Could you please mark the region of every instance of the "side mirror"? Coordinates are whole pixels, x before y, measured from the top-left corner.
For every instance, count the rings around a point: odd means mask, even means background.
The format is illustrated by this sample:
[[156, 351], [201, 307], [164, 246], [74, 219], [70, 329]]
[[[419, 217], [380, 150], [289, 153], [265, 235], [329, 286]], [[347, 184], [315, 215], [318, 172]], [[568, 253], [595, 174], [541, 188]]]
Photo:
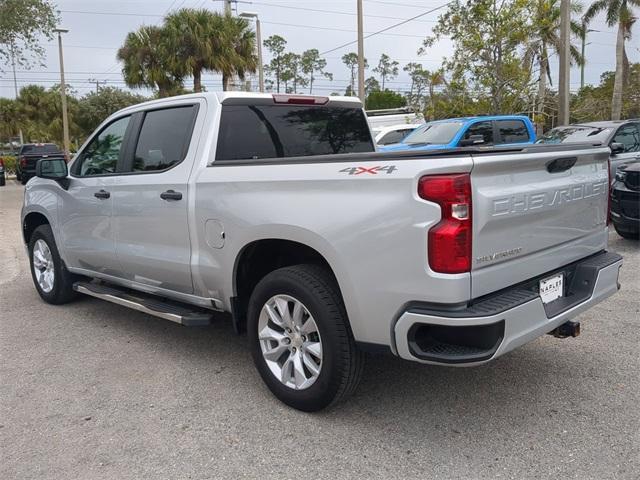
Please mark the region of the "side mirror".
[[610, 147], [612, 154], [617, 154], [624, 153], [625, 149], [625, 148], [624, 144], [616, 142], [611, 142]]
[[468, 139], [463, 139], [459, 142], [459, 146], [463, 147], [481, 145], [485, 143], [484, 140], [484, 136], [482, 135], [471, 135]]
[[40, 178], [53, 180], [59, 183], [64, 189], [68, 188], [68, 168], [64, 158], [42, 158], [36, 164], [36, 176]]

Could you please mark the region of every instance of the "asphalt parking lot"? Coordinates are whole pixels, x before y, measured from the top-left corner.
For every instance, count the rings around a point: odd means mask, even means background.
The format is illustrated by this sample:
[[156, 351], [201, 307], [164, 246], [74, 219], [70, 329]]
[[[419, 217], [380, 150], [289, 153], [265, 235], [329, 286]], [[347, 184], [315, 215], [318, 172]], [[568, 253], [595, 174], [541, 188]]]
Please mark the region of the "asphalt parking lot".
[[389, 357], [370, 357], [357, 394], [334, 409], [314, 415], [297, 412], [279, 403], [261, 383], [242, 337], [237, 337], [224, 319], [208, 328], [191, 329], [88, 297], [58, 308], [42, 302], [33, 288], [18, 226], [23, 187], [11, 180], [0, 191], [0, 463], [0, 479], [41, 479], [378, 478], [482, 479], [495, 478], [639, 479], [640, 461], [640, 245], [611, 234], [609, 247], [626, 257], [621, 276], [622, 291], [578, 318], [582, 323], [582, 335], [576, 339], [541, 338], [484, 367], [466, 369], [421, 366]]

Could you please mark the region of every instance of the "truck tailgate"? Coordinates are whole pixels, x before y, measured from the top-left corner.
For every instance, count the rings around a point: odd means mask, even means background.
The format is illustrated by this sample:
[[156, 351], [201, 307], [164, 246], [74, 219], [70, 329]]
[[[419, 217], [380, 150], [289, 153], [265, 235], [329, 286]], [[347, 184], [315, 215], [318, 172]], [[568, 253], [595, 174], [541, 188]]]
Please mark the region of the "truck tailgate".
[[473, 232], [472, 299], [555, 269], [605, 249], [607, 245], [608, 167], [609, 149], [605, 147], [575, 146], [570, 147], [534, 146], [526, 149], [526, 154], [504, 152], [473, 155], [474, 164], [471, 176], [473, 192]]

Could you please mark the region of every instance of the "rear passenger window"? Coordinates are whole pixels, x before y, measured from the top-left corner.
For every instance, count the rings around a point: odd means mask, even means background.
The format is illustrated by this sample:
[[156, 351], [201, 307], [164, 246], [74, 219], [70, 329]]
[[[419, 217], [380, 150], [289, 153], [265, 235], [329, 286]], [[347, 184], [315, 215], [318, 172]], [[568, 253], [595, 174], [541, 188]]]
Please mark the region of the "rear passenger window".
[[494, 144], [493, 131], [493, 125], [491, 121], [484, 121], [473, 124], [469, 127], [465, 134], [463, 138], [468, 139], [474, 135], [482, 135], [484, 139], [484, 145], [490, 145]]
[[192, 132], [197, 106], [189, 105], [146, 112], [136, 146], [132, 169], [135, 172], [161, 171], [169, 168], [181, 162], [186, 155]]
[[524, 143], [529, 141], [529, 136], [528, 131], [523, 121], [519, 120], [498, 120], [497, 123], [500, 140], [498, 141], [503, 144], [520, 143]]

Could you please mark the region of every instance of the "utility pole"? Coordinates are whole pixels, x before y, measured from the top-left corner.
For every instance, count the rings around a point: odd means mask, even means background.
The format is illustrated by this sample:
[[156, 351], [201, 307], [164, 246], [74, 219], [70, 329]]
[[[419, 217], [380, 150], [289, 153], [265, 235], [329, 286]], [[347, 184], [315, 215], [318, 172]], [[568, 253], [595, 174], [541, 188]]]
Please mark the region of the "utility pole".
[[598, 30], [591, 29], [587, 29], [587, 26], [583, 20], [582, 24], [580, 34], [581, 32], [581, 55], [583, 61], [581, 67], [581, 79], [580, 83], [581, 89], [584, 88], [584, 83], [585, 63], [586, 65], [585, 56], [585, 52], [586, 46], [590, 43], [586, 43], [586, 37], [588, 33], [593, 32], [598, 32]]
[[559, 58], [560, 62], [559, 69], [559, 125], [568, 125], [570, 121], [569, 102], [570, 88], [570, 27], [570, 0], [561, 0], [560, 31], [560, 45]]
[[358, 96], [363, 104], [365, 103], [364, 69], [364, 49], [363, 26], [363, 9], [362, 0], [357, 0], [357, 28], [358, 50]]
[[259, 86], [259, 92], [264, 93], [264, 78], [262, 50], [261, 30], [260, 21], [257, 13], [253, 12], [242, 12], [238, 15], [243, 18], [255, 18], [256, 26], [256, 36], [257, 48], [258, 64]]
[[64, 73], [63, 46], [62, 48], [62, 33], [68, 33], [67, 29], [58, 28], [54, 30], [58, 35], [59, 57], [60, 64], [61, 86], [62, 120], [63, 118], [63, 137], [65, 154], [68, 156], [70, 152], [69, 129], [67, 112], [66, 91], [66, 87]]
[[[12, 40], [10, 46], [11, 56], [11, 60], [13, 72], [14, 89], [15, 95], [15, 99], [18, 100], [18, 89], [17, 84], [16, 69], [14, 51], [14, 45]], [[24, 142], [23, 133], [21, 128], [19, 128], [19, 137], [21, 146]]]
[[95, 83], [96, 87], [96, 94], [100, 93], [99, 92], [99, 88], [100, 84], [105, 84], [107, 83], [106, 80], [101, 80], [103, 81], [94, 78], [90, 78], [89, 77], [88, 82]]

